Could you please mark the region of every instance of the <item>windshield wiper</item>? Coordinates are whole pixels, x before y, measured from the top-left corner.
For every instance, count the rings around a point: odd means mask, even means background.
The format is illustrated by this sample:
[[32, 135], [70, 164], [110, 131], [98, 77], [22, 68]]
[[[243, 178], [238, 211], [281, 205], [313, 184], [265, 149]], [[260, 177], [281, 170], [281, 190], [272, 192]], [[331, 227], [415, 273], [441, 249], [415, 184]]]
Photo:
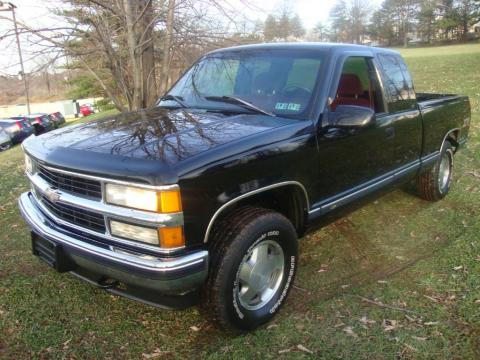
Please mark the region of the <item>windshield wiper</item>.
[[247, 108], [256, 112], [259, 113], [273, 117], [277, 116], [276, 115], [272, 113], [262, 109], [242, 99], [236, 97], [230, 96], [206, 96], [205, 99], [211, 101], [213, 101], [229, 103], [242, 106], [243, 107]]
[[181, 105], [184, 108], [189, 108], [190, 106], [185, 103], [183, 97], [175, 95], [170, 94], [166, 94], [160, 98], [160, 101], [174, 101]]

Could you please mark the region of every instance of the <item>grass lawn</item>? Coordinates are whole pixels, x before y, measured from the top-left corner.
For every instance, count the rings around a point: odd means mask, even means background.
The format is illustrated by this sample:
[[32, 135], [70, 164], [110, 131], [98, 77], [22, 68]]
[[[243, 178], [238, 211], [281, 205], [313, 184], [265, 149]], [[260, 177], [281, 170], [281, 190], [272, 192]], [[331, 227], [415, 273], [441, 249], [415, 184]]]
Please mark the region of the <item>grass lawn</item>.
[[31, 358], [213, 358], [303, 358], [392, 359], [480, 359], [480, 48], [480, 44], [403, 50], [414, 77], [417, 91], [468, 94], [472, 102], [473, 122], [468, 146], [456, 156], [455, 173], [452, 190], [446, 199], [437, 203], [425, 202], [403, 190], [397, 190], [329, 225], [304, 237], [300, 244], [301, 260], [296, 285], [283, 309], [273, 323], [253, 333], [235, 337], [226, 335], [204, 320], [195, 308], [180, 312], [164, 311], [110, 295], [70, 276], [57, 274], [31, 255], [28, 229], [18, 215], [16, 200], [29, 187], [23, 176], [23, 157], [19, 146], [0, 154], [0, 358], [16, 359]]

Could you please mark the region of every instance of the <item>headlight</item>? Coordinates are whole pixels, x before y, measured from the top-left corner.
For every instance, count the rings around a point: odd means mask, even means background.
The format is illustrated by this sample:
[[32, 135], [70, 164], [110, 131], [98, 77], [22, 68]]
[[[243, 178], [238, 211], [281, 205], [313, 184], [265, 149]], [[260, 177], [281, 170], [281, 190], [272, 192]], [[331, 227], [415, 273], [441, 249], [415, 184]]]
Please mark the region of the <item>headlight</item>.
[[177, 189], [163, 191], [159, 191], [115, 184], [106, 184], [106, 202], [111, 204], [118, 205], [130, 208], [162, 213], [182, 212], [181, 202], [180, 191]]
[[32, 174], [33, 174], [33, 163], [30, 157], [26, 154], [24, 154], [25, 165], [25, 169], [27, 173]]
[[110, 220], [110, 230], [112, 235], [154, 245], [158, 245], [162, 248], [167, 249], [179, 248], [185, 246], [185, 241], [182, 227], [163, 227], [158, 229], [129, 224], [113, 220]]
[[116, 221], [110, 220], [110, 230], [112, 235], [120, 237], [134, 240], [147, 243], [154, 245], [159, 245], [158, 233], [156, 229], [133, 225]]

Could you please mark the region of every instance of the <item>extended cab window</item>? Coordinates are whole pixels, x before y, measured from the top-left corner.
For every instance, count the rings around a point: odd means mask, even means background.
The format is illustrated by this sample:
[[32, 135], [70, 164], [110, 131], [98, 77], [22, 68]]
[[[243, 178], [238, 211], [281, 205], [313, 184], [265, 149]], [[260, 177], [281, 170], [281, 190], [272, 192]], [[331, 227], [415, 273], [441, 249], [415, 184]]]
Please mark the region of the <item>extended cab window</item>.
[[379, 60], [383, 70], [385, 79], [384, 80], [386, 90], [389, 96], [389, 107], [391, 112], [395, 112], [411, 110], [416, 107], [415, 93], [413, 87], [413, 83], [406, 65], [401, 57], [390, 54], [379, 54]]
[[[177, 83], [168, 94], [175, 95], [191, 108], [221, 111], [249, 112], [249, 110], [234, 103], [221, 102], [221, 97], [234, 97], [275, 115], [293, 118], [307, 119], [313, 102], [313, 96], [318, 85], [324, 57], [322, 52], [316, 51], [285, 51], [281, 50], [265, 51], [253, 50], [249, 51], [236, 51], [221, 53], [215, 53], [204, 58], [192, 67]], [[175, 102], [161, 101], [160, 106], [174, 106]]]
[[331, 105], [331, 110], [334, 111], [340, 105], [352, 105], [371, 108], [377, 113], [385, 112], [381, 88], [372, 59], [363, 57], [350, 57], [345, 60], [342, 70], [335, 97]]

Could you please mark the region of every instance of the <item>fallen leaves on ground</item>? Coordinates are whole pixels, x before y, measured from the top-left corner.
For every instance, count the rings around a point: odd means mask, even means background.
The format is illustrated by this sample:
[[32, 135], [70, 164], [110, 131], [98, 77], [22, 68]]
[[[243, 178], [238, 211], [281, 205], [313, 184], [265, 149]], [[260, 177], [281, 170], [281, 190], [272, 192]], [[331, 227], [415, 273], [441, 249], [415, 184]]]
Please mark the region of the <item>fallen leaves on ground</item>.
[[413, 339], [420, 341], [425, 341], [429, 338], [425, 337], [412, 336]]
[[476, 178], [480, 178], [480, 174], [475, 172], [476, 171], [469, 171], [471, 172], [467, 172], [467, 174], [471, 175]]
[[304, 346], [300, 344], [298, 344], [297, 347], [297, 349], [303, 352], [310, 353], [308, 354], [312, 354], [315, 353]]
[[399, 328], [399, 321], [397, 320], [384, 319], [382, 325], [384, 327], [384, 331], [387, 332], [395, 330], [398, 326]]
[[358, 320], [364, 325], [368, 325], [376, 323], [376, 321], [374, 320], [369, 319], [365, 316], [364, 316]]
[[153, 353], [148, 354], [146, 353], [142, 353], [142, 358], [145, 359], [150, 359], [157, 358], [162, 356], [171, 354], [171, 352], [169, 351], [163, 351], [157, 348], [158, 349], [155, 349]]
[[408, 348], [408, 349], [413, 351], [415, 352], [419, 352], [417, 351], [419, 350], [414, 347], [410, 345], [405, 343], [404, 346]]
[[346, 334], [355, 338], [359, 337], [358, 336], [353, 330], [354, 329], [350, 326], [346, 326], [348, 327], [343, 328], [343, 330]]

